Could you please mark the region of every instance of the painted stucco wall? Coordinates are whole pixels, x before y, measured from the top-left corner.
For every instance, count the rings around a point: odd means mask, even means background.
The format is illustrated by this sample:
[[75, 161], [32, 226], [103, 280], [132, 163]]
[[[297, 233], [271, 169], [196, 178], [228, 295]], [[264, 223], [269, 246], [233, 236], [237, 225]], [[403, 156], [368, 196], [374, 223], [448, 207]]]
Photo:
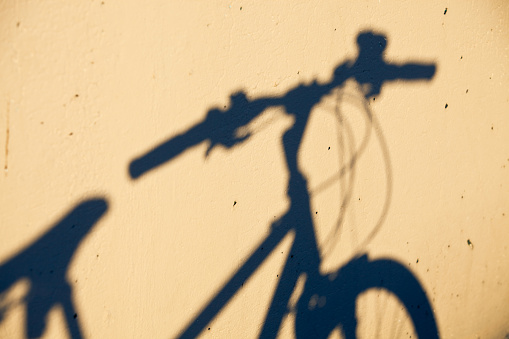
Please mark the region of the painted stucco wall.
[[[358, 338], [405, 338], [416, 335], [403, 301], [423, 292], [441, 338], [507, 338], [509, 329], [509, 1], [153, 1], [147, 2], [95, 0], [91, 1], [0, 1], [0, 258], [0, 337], [166, 338], [185, 337], [254, 338], [274, 325], [266, 316], [269, 309], [288, 310], [277, 331], [282, 339], [312, 333], [301, 328], [315, 324], [306, 312], [330, 308], [342, 316], [356, 314]], [[379, 65], [368, 59], [366, 68], [354, 66], [362, 46], [373, 48], [387, 44], [380, 62], [395, 68], [381, 73]], [[147, 163], [150, 170], [134, 176], [129, 166], [163, 143], [170, 152], [157, 153], [161, 164]], [[285, 263], [308, 262], [317, 248], [320, 261], [294, 281], [282, 274]], [[329, 335], [339, 339], [352, 323], [329, 312], [322, 319], [336, 327]], [[302, 140], [285, 140], [302, 120], [303, 105], [313, 103]], [[314, 230], [317, 246], [291, 248], [305, 230]], [[379, 285], [356, 296], [345, 293], [377, 274]], [[260, 254], [263, 241], [283, 227], [289, 231], [263, 249], [269, 256]], [[277, 305], [271, 305], [278, 284], [292, 294]], [[309, 301], [305, 300], [309, 281], [327, 281], [316, 287]], [[291, 168], [285, 151], [297, 156], [298, 168]], [[356, 308], [349, 308], [334, 298], [354, 299]], [[232, 103], [244, 93], [244, 111]], [[252, 118], [237, 124], [237, 116], [250, 113]], [[328, 85], [335, 85], [321, 95], [313, 96]], [[360, 264], [364, 259], [381, 265]], [[220, 143], [209, 151], [211, 140]], [[308, 181], [295, 182], [299, 174]]]

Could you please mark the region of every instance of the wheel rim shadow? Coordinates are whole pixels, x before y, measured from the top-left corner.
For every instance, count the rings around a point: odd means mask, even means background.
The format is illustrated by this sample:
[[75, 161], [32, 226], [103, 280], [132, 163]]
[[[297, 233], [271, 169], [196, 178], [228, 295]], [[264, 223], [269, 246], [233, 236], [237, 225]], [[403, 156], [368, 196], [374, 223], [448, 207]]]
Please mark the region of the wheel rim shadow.
[[304, 290], [297, 303], [295, 319], [295, 330], [297, 338], [327, 338], [334, 329], [339, 328], [343, 331], [343, 335], [347, 339], [357, 338], [357, 331], [356, 304], [359, 296], [371, 289], [384, 290], [393, 294], [404, 307], [418, 337], [435, 339], [439, 338], [437, 326], [432, 309], [425, 292], [417, 279], [403, 264], [391, 259], [383, 259], [371, 260], [364, 254], [351, 260], [337, 271], [331, 274], [311, 277], [306, 281]]

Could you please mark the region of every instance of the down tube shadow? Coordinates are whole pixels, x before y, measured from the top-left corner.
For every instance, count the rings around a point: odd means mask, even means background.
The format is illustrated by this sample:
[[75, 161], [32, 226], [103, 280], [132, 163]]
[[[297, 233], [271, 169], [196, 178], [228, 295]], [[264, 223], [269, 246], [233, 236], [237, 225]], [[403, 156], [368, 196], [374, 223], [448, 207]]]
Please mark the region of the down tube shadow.
[[[289, 257], [283, 264], [283, 269], [260, 332], [259, 338], [275, 338], [285, 315], [294, 311], [296, 316], [295, 333], [298, 338], [327, 338], [334, 329], [340, 329], [347, 339], [357, 338], [357, 324], [355, 303], [360, 294], [370, 289], [384, 289], [396, 296], [405, 307], [419, 338], [438, 338], [439, 334], [433, 312], [425, 292], [416, 278], [406, 267], [390, 259], [371, 261], [365, 253], [359, 253], [345, 265], [332, 275], [324, 275], [318, 271], [322, 259], [313, 224], [307, 180], [298, 163], [298, 157], [304, 133], [313, 109], [324, 97], [340, 90], [347, 80], [355, 80], [360, 90], [368, 129], [373, 131], [380, 145], [385, 164], [387, 187], [383, 212], [364, 244], [372, 239], [383, 223], [390, 204], [392, 183], [389, 154], [384, 137], [376, 119], [369, 108], [368, 101], [380, 94], [384, 84], [393, 80], [422, 81], [433, 79], [436, 69], [436, 65], [412, 62], [401, 64], [389, 63], [383, 58], [387, 42], [386, 36], [370, 31], [362, 31], [357, 37], [358, 57], [354, 60], [347, 60], [336, 67], [331, 80], [326, 83], [313, 82], [298, 85], [279, 96], [270, 96], [249, 100], [244, 92], [233, 93], [229, 110], [211, 109], [203, 120], [181, 134], [173, 137], [132, 161], [129, 166], [129, 174], [134, 181], [204, 141], [209, 143], [206, 157], [216, 145], [229, 149], [250, 139], [251, 134], [246, 132], [246, 126], [269, 107], [281, 107], [290, 116], [294, 118], [294, 122], [282, 136], [283, 151], [288, 175], [287, 197], [290, 203], [287, 211], [275, 222], [271, 224], [268, 236], [262, 240], [240, 268], [225, 282], [223, 286], [179, 333], [177, 338], [196, 338], [229, 302], [289, 232], [295, 234]], [[338, 178], [349, 172], [354, 175], [357, 160], [362, 154], [367, 141], [363, 141], [360, 148], [353, 152], [351, 159], [338, 173]], [[300, 277], [305, 277], [304, 289], [295, 309], [289, 309], [288, 304]], [[340, 218], [340, 225], [351, 195], [347, 191]], [[350, 175], [346, 190], [351, 192], [354, 176]], [[315, 296], [323, 297], [321, 302], [314, 303]]]
[[[108, 209], [107, 201], [101, 198], [96, 198], [82, 202], [71, 210], [48, 231], [33, 243], [25, 248], [21, 252], [0, 265], [0, 301], [2, 301], [5, 292], [18, 281], [25, 279], [29, 281], [29, 290], [24, 299], [20, 301], [26, 305], [26, 333], [29, 338], [41, 337], [46, 329], [46, 319], [52, 307], [60, 305], [63, 309], [64, 315], [71, 338], [83, 338], [79, 323], [79, 319], [73, 299], [71, 283], [67, 280], [66, 275], [75, 252], [82, 241]], [[0, 307], [0, 322], [11, 305], [2, 302], [4, 307]]]

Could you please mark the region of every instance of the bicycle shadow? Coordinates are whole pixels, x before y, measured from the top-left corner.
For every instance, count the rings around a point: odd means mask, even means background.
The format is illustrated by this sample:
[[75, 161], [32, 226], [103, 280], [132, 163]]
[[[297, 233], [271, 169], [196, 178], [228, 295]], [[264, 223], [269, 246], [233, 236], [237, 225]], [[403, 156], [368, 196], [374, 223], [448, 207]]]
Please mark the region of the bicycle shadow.
[[[270, 234], [262, 240], [240, 268], [227, 280], [223, 286], [179, 333], [178, 338], [196, 338], [228, 303], [266, 259], [288, 232], [292, 231], [295, 236], [291, 249], [261, 328], [259, 338], [275, 338], [285, 315], [290, 312], [289, 301], [300, 277], [305, 277], [304, 290], [295, 308], [295, 333], [298, 338], [327, 338], [334, 329], [339, 328], [347, 339], [356, 338], [357, 323], [355, 309], [356, 298], [368, 289], [386, 289], [393, 294], [406, 306], [419, 338], [438, 338], [439, 334], [430, 304], [423, 289], [417, 279], [406, 267], [390, 259], [370, 261], [367, 256], [360, 253], [332, 275], [322, 275], [319, 270], [322, 258], [313, 225], [308, 182], [299, 165], [298, 159], [303, 137], [311, 112], [324, 96], [341, 87], [349, 79], [355, 80], [363, 93], [368, 128], [374, 130], [380, 144], [385, 165], [387, 185], [385, 200], [380, 217], [361, 247], [371, 240], [384, 222], [390, 204], [392, 176], [388, 150], [380, 127], [367, 106], [367, 102], [379, 94], [384, 84], [394, 80], [419, 81], [432, 79], [436, 70], [436, 65], [418, 63], [392, 64], [383, 60], [387, 42], [386, 37], [371, 31], [363, 31], [357, 36], [358, 56], [353, 62], [348, 60], [336, 67], [330, 82], [301, 84], [278, 96], [269, 96], [251, 100], [242, 92], [231, 94], [231, 104], [228, 110], [211, 109], [204, 120], [183, 133], [175, 136], [134, 160], [129, 164], [129, 173], [132, 179], [136, 179], [205, 141], [209, 142], [206, 157], [214, 147], [219, 146], [228, 149], [248, 140], [252, 135], [243, 128], [269, 107], [282, 107], [286, 113], [294, 118], [294, 123], [283, 135], [282, 142], [288, 176], [287, 197], [289, 201], [289, 207], [285, 214], [272, 224]], [[338, 179], [350, 173], [339, 219], [341, 224], [353, 187], [356, 162], [366, 147], [367, 140], [363, 140], [359, 148], [351, 152], [351, 158], [338, 173]], [[312, 305], [316, 296], [324, 298], [325, 302]]]
[[[0, 265], [0, 302], [5, 297], [5, 293], [18, 281], [27, 280], [29, 284], [29, 291], [23, 299], [15, 302], [26, 304], [26, 333], [29, 338], [41, 337], [47, 325], [46, 318], [53, 307], [60, 305], [63, 309], [64, 315], [71, 338], [83, 338], [77, 311], [72, 294], [72, 284], [66, 276], [75, 252], [81, 242], [89, 233], [97, 222], [106, 212], [108, 208], [107, 201], [101, 198], [85, 200], [71, 210], [48, 231], [38, 239], [6, 262]], [[2, 321], [7, 310], [12, 304], [2, 302], [4, 307], [0, 307], [0, 321]]]

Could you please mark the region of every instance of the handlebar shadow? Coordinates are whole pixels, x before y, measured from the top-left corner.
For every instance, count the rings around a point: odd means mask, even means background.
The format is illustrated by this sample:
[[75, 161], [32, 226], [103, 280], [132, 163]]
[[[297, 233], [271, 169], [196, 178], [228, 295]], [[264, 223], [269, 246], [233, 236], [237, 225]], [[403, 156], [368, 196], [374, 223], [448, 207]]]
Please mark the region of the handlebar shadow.
[[[364, 99], [368, 100], [379, 95], [384, 84], [395, 80], [420, 81], [433, 79], [437, 65], [412, 62], [404, 64], [389, 63], [383, 58], [387, 42], [386, 36], [370, 31], [364, 31], [357, 36], [358, 56], [354, 61], [348, 60], [337, 66], [330, 81], [325, 83], [300, 84], [279, 96], [270, 96], [249, 100], [243, 92], [231, 95], [231, 107], [226, 111], [211, 109], [205, 118], [187, 131], [171, 138], [142, 155], [132, 160], [129, 166], [129, 175], [135, 180], [204, 141], [209, 142], [209, 152], [215, 145], [230, 148], [249, 139], [250, 135], [240, 136], [238, 132], [267, 108], [278, 106], [284, 108], [287, 114], [294, 117], [294, 123], [283, 135], [282, 140], [289, 180], [287, 193], [290, 204], [289, 209], [271, 229], [271, 233], [258, 245], [239, 270], [234, 273], [177, 336], [177, 338], [195, 338], [244, 285], [288, 232], [294, 232], [295, 238], [288, 258], [284, 264], [282, 273], [261, 330], [259, 338], [275, 338], [284, 316], [288, 311], [286, 307], [300, 275], [306, 274], [306, 292], [320, 287], [320, 292], [330, 296], [330, 300], [334, 300], [333, 306], [328, 306], [329, 312], [321, 312], [317, 323], [324, 325], [306, 329], [305, 320], [301, 316], [306, 313], [301, 306], [296, 315], [303, 322], [295, 324], [297, 337], [326, 337], [334, 327], [341, 325], [348, 339], [355, 338], [356, 321], [354, 307], [356, 298], [361, 292], [357, 286], [377, 288], [382, 285], [374, 282], [380, 275], [387, 276], [387, 271], [399, 275], [387, 278], [393, 292], [407, 307], [417, 301], [411, 294], [419, 295], [419, 311], [412, 310], [411, 315], [420, 338], [439, 338], [439, 333], [426, 294], [412, 273], [394, 261], [386, 260], [376, 266], [381, 272], [373, 271], [367, 259], [354, 258], [337, 272], [341, 283], [324, 285], [323, 278], [318, 269], [321, 259], [314, 232], [306, 177], [300, 170], [297, 161], [303, 135], [313, 108], [323, 97], [342, 85], [349, 79], [354, 79], [363, 90]], [[375, 227], [377, 231], [384, 220], [391, 198], [388, 189], [383, 214]], [[389, 153], [378, 125], [384, 160], [389, 164]], [[365, 283], [358, 283], [358, 277], [365, 279]], [[388, 171], [388, 186], [392, 180]], [[373, 122], [371, 115], [368, 120]], [[351, 290], [345, 289], [349, 285]]]

